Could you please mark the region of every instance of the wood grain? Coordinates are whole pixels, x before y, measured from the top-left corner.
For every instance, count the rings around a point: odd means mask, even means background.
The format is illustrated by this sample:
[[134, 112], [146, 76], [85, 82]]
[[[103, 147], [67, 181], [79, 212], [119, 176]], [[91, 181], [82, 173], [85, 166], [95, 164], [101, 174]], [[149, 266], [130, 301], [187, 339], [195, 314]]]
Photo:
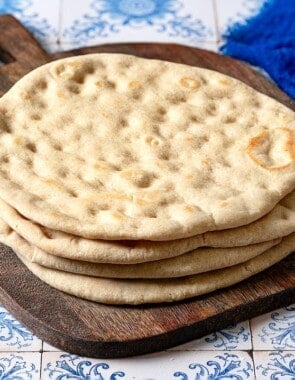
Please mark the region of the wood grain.
[[[133, 306], [111, 306], [91, 302], [68, 295], [50, 287], [31, 274], [19, 261], [13, 251], [4, 245], [0, 245], [0, 300], [12, 314], [39, 337], [62, 350], [82, 355], [101, 358], [120, 357], [141, 354], [160, 350], [180, 344], [235, 323], [288, 304], [295, 301], [295, 253], [270, 269], [234, 286], [200, 297], [172, 304]], [[5, 93], [16, 81], [33, 68], [51, 60], [73, 55], [100, 52], [120, 52], [146, 57], [164, 59], [213, 69], [235, 77], [264, 93], [277, 99], [291, 108], [295, 109], [294, 102], [274, 85], [241, 62], [206, 51], [177, 45], [157, 44], [121, 44], [92, 47], [48, 56], [22, 26], [12, 16], [0, 16], [0, 59], [8, 64], [0, 67], [0, 94]]]

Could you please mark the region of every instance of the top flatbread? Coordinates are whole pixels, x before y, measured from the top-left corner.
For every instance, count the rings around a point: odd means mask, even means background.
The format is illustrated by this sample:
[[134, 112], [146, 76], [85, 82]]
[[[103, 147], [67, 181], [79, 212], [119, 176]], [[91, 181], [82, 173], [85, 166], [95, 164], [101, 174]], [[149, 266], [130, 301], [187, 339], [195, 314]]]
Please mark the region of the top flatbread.
[[167, 240], [192, 236], [206, 231], [230, 228], [250, 223], [270, 211], [280, 199], [295, 188], [294, 114], [291, 110], [234, 79], [212, 71], [188, 66], [115, 54], [97, 54], [66, 59], [48, 64], [30, 73], [17, 83], [0, 101], [0, 196], [23, 215], [47, 227], [89, 238]]

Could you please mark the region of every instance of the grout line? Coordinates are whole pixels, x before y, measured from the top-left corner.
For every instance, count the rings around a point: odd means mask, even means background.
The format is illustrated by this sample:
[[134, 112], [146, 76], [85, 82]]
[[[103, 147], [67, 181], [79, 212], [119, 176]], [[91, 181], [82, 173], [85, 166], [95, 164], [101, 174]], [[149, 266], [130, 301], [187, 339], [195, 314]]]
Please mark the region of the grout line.
[[256, 371], [256, 364], [254, 351], [253, 350], [253, 355], [252, 360], [253, 358], [253, 364], [254, 378], [257, 380], [258, 379]]
[[0, 354], [4, 353], [5, 354], [11, 354], [9, 353], [13, 354], [18, 353], [20, 355], [25, 353], [36, 354], [41, 354], [41, 352], [36, 350], [32, 351], [27, 351], [15, 350], [11, 351], [7, 350], [0, 350]]
[[[39, 379], [41, 380], [42, 375], [42, 371], [43, 359], [43, 352], [41, 352], [40, 357], [40, 371], [39, 376], [40, 374]], [[42, 348], [43, 346], [43, 340], [42, 342]]]
[[253, 337], [252, 326], [251, 319], [248, 320], [250, 333], [251, 341], [252, 351], [254, 351], [254, 342]]
[[213, 11], [214, 17], [215, 31], [217, 39], [217, 43], [219, 43], [221, 38], [219, 30], [219, 29], [218, 12], [216, 0], [212, 0]]

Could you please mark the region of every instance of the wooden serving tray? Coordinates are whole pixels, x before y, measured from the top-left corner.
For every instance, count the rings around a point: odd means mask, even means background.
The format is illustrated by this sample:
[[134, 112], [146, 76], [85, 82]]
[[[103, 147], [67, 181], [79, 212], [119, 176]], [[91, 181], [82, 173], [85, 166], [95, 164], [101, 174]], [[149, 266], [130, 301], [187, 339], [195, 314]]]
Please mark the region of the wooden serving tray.
[[[146, 353], [165, 349], [205, 335], [234, 323], [250, 318], [295, 301], [295, 254], [269, 269], [245, 281], [229, 288], [181, 302], [170, 304], [136, 306], [110, 306], [87, 301], [65, 294], [45, 284], [28, 271], [21, 263], [11, 249], [0, 244], [0, 300], [10, 312], [40, 338], [63, 350], [82, 355], [103, 358], [120, 357]], [[274, 85], [241, 62], [203, 50], [176, 45], [162, 44], [124, 44], [108, 45], [79, 49], [74, 51], [55, 54], [51, 56], [47, 55], [22, 26], [12, 16], [0, 16], [0, 59], [7, 64], [0, 67], [0, 93], [5, 93], [13, 84], [17, 80], [30, 70], [50, 60], [80, 54], [99, 52], [120, 52], [146, 57], [163, 59], [217, 70], [241, 80], [262, 92], [275, 98], [295, 110], [294, 103]]]

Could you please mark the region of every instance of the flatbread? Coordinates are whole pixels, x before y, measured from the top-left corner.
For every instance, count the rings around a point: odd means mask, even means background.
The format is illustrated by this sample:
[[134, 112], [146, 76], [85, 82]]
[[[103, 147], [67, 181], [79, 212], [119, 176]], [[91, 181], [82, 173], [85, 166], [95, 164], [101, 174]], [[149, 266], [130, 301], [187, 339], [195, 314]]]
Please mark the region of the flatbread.
[[106, 279], [74, 274], [69, 273], [46, 268], [28, 261], [18, 253], [19, 257], [24, 263], [35, 275], [48, 284], [64, 292], [83, 298], [94, 301], [110, 304], [138, 304], [149, 303], [170, 302], [205, 294], [221, 288], [227, 287], [243, 280], [271, 266], [290, 254], [294, 250], [295, 244], [295, 233], [282, 239], [281, 243], [245, 263], [240, 264], [228, 268], [187, 277], [163, 280], [130, 280]]
[[264, 217], [248, 225], [223, 231], [214, 231], [188, 238], [164, 242], [148, 241], [121, 241], [91, 240], [46, 228], [25, 218], [13, 208], [0, 199], [0, 217], [14, 230], [21, 236], [33, 245], [38, 247], [44, 251], [57, 256], [75, 260], [119, 264], [131, 264], [157, 260], [174, 257], [204, 246], [221, 248], [251, 245], [280, 238], [295, 232], [295, 193], [294, 191], [276, 205], [274, 209]]
[[276, 101], [254, 90], [236, 79], [208, 70], [184, 65], [117, 54], [95, 54], [69, 58], [47, 64], [29, 73], [10, 89], [0, 100], [0, 197], [26, 217], [46, 227], [93, 239], [168, 240], [189, 237], [211, 230], [220, 230], [245, 225], [263, 216], [295, 187], [294, 112]]
[[111, 278], [161, 278], [180, 277], [214, 270], [234, 265], [248, 260], [260, 254], [281, 241], [280, 239], [244, 247], [232, 248], [200, 248], [176, 257], [153, 262], [143, 263], [131, 265], [103, 264], [92, 263], [61, 258], [51, 255], [40, 249], [32, 245], [15, 232], [9, 228], [9, 226], [0, 220], [0, 241], [9, 246], [14, 250], [21, 253], [28, 261], [39, 264], [45, 267], [73, 273], [83, 274], [91, 276]]

